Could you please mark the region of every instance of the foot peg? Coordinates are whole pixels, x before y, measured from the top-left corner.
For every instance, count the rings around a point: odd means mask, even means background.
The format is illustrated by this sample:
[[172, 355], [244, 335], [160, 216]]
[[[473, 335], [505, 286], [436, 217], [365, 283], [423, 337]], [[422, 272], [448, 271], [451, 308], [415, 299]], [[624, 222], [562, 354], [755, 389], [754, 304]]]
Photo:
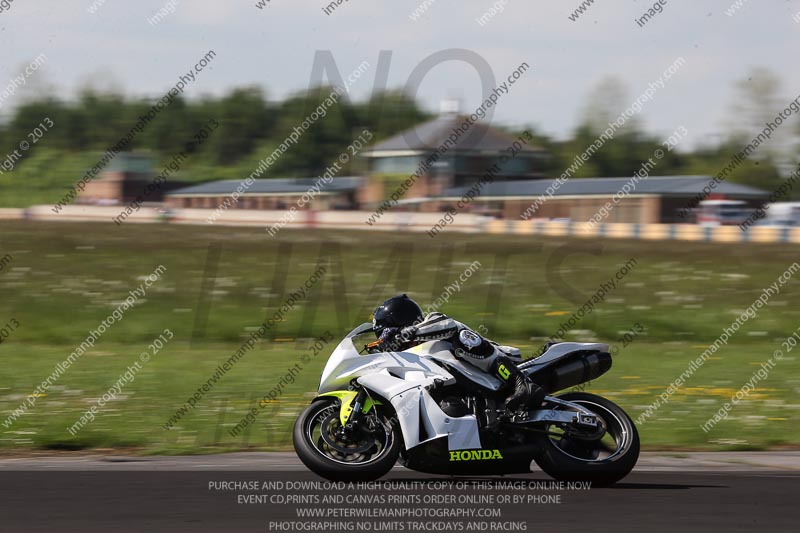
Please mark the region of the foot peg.
[[587, 414], [578, 412], [575, 421], [575, 425], [583, 429], [589, 429], [594, 430], [599, 428], [600, 424], [599, 420], [596, 415], [592, 414]]

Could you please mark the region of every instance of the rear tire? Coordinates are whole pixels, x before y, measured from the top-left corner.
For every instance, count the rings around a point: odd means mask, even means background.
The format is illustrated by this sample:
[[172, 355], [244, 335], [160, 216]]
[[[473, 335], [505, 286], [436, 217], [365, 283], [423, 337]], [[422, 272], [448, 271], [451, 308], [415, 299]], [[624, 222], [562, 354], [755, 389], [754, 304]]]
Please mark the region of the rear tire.
[[[365, 457], [364, 453], [352, 454], [356, 456], [348, 460], [348, 455], [330, 449], [321, 437], [315, 437], [315, 424], [328, 415], [324, 411], [332, 409], [338, 419], [340, 401], [336, 400], [321, 400], [313, 403], [302, 412], [295, 423], [293, 433], [293, 442], [296, 453], [303, 463], [313, 472], [320, 476], [333, 481], [371, 481], [376, 480], [388, 473], [396, 462], [402, 447], [402, 441], [396, 423], [391, 423], [389, 432], [377, 437], [384, 445], [376, 444], [374, 454]], [[385, 424], [390, 423], [384, 419]]]
[[608, 457], [592, 459], [592, 442], [586, 443], [579, 440], [564, 438], [558, 440], [546, 435], [542, 436], [540, 444], [541, 450], [536, 462], [543, 471], [558, 481], [589, 481], [595, 486], [605, 486], [613, 484], [627, 476], [634, 467], [638, 459], [640, 448], [639, 436], [633, 421], [621, 408], [609, 400], [593, 394], [585, 393], [567, 393], [557, 398], [579, 404], [602, 418], [606, 426], [609, 436], [613, 438], [617, 447]]

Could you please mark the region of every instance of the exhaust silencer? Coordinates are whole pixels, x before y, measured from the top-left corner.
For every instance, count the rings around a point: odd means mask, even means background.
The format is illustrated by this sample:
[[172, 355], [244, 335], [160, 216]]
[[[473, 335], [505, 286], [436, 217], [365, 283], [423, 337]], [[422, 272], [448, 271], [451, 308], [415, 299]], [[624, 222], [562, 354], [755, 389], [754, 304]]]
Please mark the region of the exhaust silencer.
[[610, 369], [612, 364], [612, 359], [610, 354], [606, 352], [591, 352], [577, 355], [575, 357], [554, 366], [548, 370], [545, 386], [551, 393], [581, 384], [593, 380], [602, 375]]

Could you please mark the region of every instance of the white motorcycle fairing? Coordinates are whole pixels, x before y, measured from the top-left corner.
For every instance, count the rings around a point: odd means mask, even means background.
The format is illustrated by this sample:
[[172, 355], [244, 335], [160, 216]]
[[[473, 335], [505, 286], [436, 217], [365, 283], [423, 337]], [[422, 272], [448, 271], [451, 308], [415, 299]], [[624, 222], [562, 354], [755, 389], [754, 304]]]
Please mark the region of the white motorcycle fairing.
[[[321, 396], [338, 395], [342, 400], [341, 413], [350, 413], [355, 394], [341, 395], [341, 391], [349, 390], [354, 381], [368, 391], [373, 401], [385, 400], [391, 403], [396, 413], [407, 451], [446, 437], [448, 451], [483, 449], [478, 421], [474, 414], [456, 417], [446, 414], [426, 388], [438, 381], [444, 386], [456, 383], [455, 372], [488, 390], [496, 391], [503, 385], [499, 380], [461, 361], [453, 355], [451, 343], [442, 340], [428, 341], [403, 352], [389, 352], [361, 355], [353, 342], [355, 337], [371, 330], [373, 326], [366, 322], [349, 333], [335, 349], [323, 371], [318, 391]], [[522, 371], [533, 378], [538, 374], [549, 379], [550, 388], [569, 386], [589, 380], [610, 368], [610, 356], [603, 362], [597, 354], [607, 351], [608, 345], [597, 343], [564, 343], [554, 344], [542, 356], [518, 365]], [[341, 420], [346, 421], [348, 414], [343, 414]]]
[[551, 345], [539, 356], [522, 362], [517, 349], [499, 347], [528, 378], [547, 393], [541, 403], [513, 411], [504, 407], [501, 381], [454, 357], [450, 341], [432, 340], [401, 352], [358, 353], [356, 336], [373, 332], [372, 324], [363, 324], [346, 336], [335, 348], [321, 375], [319, 394], [296, 420], [292, 436], [296, 452], [305, 465], [315, 473], [333, 481], [375, 480], [390, 472], [396, 463], [414, 471], [446, 475], [491, 476], [529, 473], [533, 461], [550, 476], [561, 481], [585, 479], [607, 485], [620, 480], [633, 469], [639, 454], [638, 434], [632, 420], [618, 405], [595, 394], [571, 391], [556, 397], [552, 394], [594, 380], [610, 369], [613, 360], [606, 344], [565, 342]]
[[433, 440], [447, 436], [448, 450], [476, 449], [481, 447], [476, 417], [472, 415], [455, 418], [444, 413], [425, 388], [439, 379], [446, 385], [455, 382], [455, 377], [433, 359], [458, 371], [482, 386], [496, 391], [501, 385], [500, 381], [469, 367], [450, 353], [450, 343], [443, 341], [429, 341], [404, 352], [388, 352], [376, 354], [360, 355], [352, 339], [370, 329], [372, 324], [365, 323], [355, 329], [336, 347], [323, 371], [319, 388], [319, 395], [347, 389], [353, 379], [368, 390], [391, 403], [397, 415], [406, 449], [410, 449]]

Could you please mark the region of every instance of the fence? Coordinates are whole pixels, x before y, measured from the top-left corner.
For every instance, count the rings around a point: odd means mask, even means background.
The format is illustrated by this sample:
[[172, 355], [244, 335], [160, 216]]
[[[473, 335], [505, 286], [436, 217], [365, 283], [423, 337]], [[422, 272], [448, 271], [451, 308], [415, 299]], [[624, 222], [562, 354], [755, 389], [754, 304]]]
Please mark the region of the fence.
[[[800, 227], [753, 226], [743, 233], [738, 226], [704, 226], [692, 224], [647, 224], [607, 223], [589, 227], [583, 222], [501, 220], [464, 213], [443, 231], [497, 234], [532, 235], [559, 237], [601, 238], [727, 242], [800, 243]], [[359, 211], [309, 211], [298, 211], [297, 217], [285, 225], [290, 228], [318, 228], [425, 232], [439, 220], [442, 213], [421, 213], [399, 212], [387, 213], [371, 226], [363, 223], [367, 213]], [[99, 221], [111, 222], [113, 217], [119, 213], [120, 207], [72, 205], [55, 214], [48, 206], [37, 206], [26, 209], [0, 209], [0, 219]], [[207, 225], [209, 209], [173, 209], [166, 213], [162, 207], [143, 207], [128, 219], [133, 222], [146, 223], [165, 222], [194, 225]], [[213, 224], [224, 226], [251, 226], [268, 228], [284, 219], [285, 212], [237, 209], [226, 211]]]

